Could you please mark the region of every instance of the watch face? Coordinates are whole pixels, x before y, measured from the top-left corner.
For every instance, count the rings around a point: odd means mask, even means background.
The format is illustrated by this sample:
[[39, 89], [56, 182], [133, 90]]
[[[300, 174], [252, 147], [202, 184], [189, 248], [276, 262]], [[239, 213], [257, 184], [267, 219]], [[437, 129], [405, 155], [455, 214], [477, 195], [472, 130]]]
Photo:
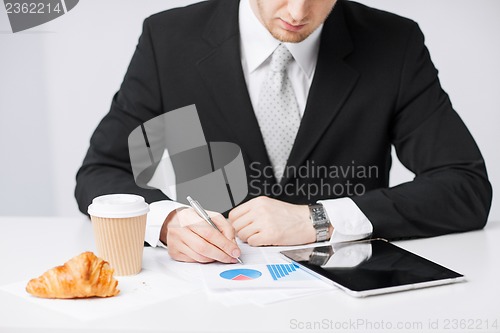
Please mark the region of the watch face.
[[318, 221], [325, 220], [327, 219], [326, 214], [323, 208], [321, 207], [316, 207], [312, 209], [313, 216], [312, 216], [314, 220]]
[[326, 215], [323, 209], [319, 208], [315, 210], [315, 215], [317, 216], [315, 216], [317, 220], [324, 220], [326, 219]]

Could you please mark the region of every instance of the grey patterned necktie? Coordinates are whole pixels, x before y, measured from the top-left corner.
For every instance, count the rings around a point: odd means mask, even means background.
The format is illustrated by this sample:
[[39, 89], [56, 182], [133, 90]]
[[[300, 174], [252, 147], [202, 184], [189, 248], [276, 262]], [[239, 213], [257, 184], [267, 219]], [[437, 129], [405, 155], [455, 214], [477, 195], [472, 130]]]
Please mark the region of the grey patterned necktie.
[[290, 62], [294, 60], [291, 54], [284, 44], [280, 44], [273, 54], [271, 61], [270, 70], [266, 79], [261, 89], [257, 108], [255, 112], [268, 154], [273, 168], [274, 174], [278, 182], [280, 182], [298, 130], [301, 121], [296, 97], [287, 74], [287, 67]]

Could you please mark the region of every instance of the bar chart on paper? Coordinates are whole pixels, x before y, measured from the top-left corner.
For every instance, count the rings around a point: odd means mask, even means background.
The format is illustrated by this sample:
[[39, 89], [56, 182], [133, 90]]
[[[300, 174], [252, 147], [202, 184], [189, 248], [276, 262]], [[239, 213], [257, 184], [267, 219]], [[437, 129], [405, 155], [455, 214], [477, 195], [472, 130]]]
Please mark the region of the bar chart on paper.
[[300, 280], [304, 280], [304, 277], [300, 274], [298, 274], [299, 267], [295, 264], [291, 263], [292, 264], [270, 264], [266, 266], [273, 280], [296, 280], [294, 281]]

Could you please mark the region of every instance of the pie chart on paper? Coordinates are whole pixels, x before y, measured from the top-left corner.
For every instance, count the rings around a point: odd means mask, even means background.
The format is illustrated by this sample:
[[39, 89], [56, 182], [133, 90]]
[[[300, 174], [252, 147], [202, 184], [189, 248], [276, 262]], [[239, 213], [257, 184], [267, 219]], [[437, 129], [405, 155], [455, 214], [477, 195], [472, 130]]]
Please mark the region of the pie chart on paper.
[[219, 275], [221, 278], [229, 280], [242, 281], [254, 280], [263, 275], [260, 271], [251, 269], [233, 269], [231, 270], [227, 270], [220, 273]]

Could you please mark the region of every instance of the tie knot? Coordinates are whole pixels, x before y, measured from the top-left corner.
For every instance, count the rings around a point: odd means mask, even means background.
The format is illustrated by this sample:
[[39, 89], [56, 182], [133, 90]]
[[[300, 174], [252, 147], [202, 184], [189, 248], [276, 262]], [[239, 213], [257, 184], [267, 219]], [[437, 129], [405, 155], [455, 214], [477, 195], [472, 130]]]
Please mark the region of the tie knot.
[[271, 70], [275, 72], [283, 72], [285, 71], [288, 64], [293, 60], [293, 56], [284, 44], [280, 44], [274, 52], [273, 51], [271, 62]]

